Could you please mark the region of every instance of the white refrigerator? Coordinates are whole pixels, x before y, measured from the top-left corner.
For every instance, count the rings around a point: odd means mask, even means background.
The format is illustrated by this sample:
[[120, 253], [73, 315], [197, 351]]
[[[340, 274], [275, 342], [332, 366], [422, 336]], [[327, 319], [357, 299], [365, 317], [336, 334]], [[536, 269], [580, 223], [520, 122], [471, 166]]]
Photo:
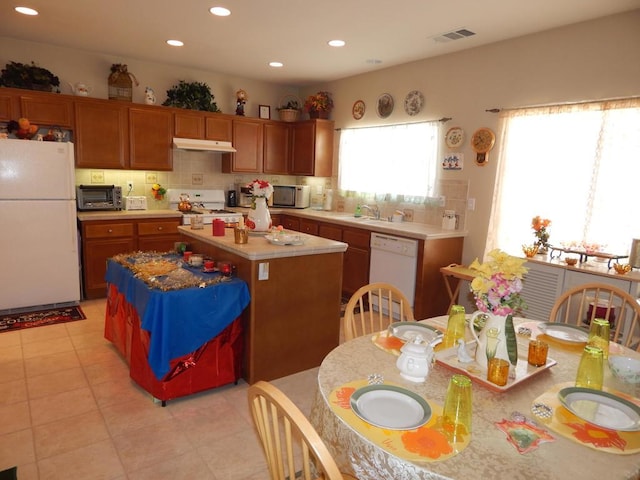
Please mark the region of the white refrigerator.
[[0, 263], [0, 313], [78, 304], [80, 299], [80, 276], [75, 194], [74, 148], [72, 143], [5, 139], [0, 141]]

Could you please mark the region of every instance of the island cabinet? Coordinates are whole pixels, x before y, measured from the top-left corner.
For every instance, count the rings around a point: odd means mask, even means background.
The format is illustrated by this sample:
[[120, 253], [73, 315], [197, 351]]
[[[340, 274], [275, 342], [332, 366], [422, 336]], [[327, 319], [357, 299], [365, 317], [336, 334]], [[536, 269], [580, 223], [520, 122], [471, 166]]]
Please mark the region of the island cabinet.
[[237, 152], [222, 154], [222, 173], [258, 173], [262, 172], [263, 156], [263, 122], [259, 120], [238, 119], [232, 121], [232, 143]]
[[360, 287], [369, 283], [370, 241], [370, 232], [364, 229], [345, 227], [339, 225], [286, 215], [283, 215], [283, 225], [285, 229], [298, 231], [328, 239], [346, 243], [348, 247], [344, 254], [342, 294], [350, 297]]
[[205, 140], [232, 141], [232, 117], [217, 113], [206, 114], [202, 112], [186, 111], [174, 111], [174, 136], [180, 138], [188, 138]]
[[101, 298], [107, 296], [107, 283], [105, 279], [107, 260], [117, 254], [132, 252], [137, 250], [146, 251], [168, 251], [174, 249], [174, 243], [180, 240], [178, 226], [182, 223], [180, 218], [146, 219], [98, 220], [81, 221], [83, 290], [85, 299]]
[[179, 230], [194, 252], [201, 252], [219, 261], [229, 261], [236, 267], [237, 277], [245, 281], [249, 288], [251, 302], [242, 315], [245, 334], [244, 377], [250, 385], [260, 380], [272, 380], [320, 365], [326, 355], [338, 345], [340, 328], [340, 308], [343, 252], [346, 247], [343, 243], [312, 236], [305, 236], [305, 245], [286, 247], [271, 245], [263, 238], [251, 236], [247, 244], [235, 245], [233, 231], [227, 229], [224, 236], [213, 236], [201, 230], [194, 230], [181, 226]]
[[292, 126], [292, 157], [290, 174], [329, 177], [332, 175], [333, 162], [333, 151], [334, 125], [333, 121], [317, 119], [319, 120], [313, 120], [297, 122]]
[[7, 122], [5, 121], [15, 120], [19, 117], [17, 114], [18, 108], [14, 104], [14, 98], [12, 94], [6, 93], [2, 90], [0, 90], [0, 121]]
[[264, 146], [263, 169], [263, 173], [280, 174], [289, 174], [290, 164], [291, 126], [287, 123], [282, 123], [270, 122], [264, 124]]

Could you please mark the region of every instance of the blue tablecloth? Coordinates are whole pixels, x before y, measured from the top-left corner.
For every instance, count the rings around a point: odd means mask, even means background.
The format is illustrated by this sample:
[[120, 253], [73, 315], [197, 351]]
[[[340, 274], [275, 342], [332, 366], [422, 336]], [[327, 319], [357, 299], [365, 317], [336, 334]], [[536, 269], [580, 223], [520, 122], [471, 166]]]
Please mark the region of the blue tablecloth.
[[170, 371], [170, 361], [192, 352], [215, 337], [239, 316], [249, 303], [250, 297], [247, 285], [244, 281], [236, 278], [204, 288], [193, 287], [179, 290], [163, 291], [151, 288], [142, 281], [134, 277], [131, 271], [113, 260], [108, 260], [106, 279], [109, 284], [115, 285], [120, 293], [124, 294], [126, 300], [136, 308], [143, 329], [151, 333], [148, 360], [156, 379], [161, 380]]

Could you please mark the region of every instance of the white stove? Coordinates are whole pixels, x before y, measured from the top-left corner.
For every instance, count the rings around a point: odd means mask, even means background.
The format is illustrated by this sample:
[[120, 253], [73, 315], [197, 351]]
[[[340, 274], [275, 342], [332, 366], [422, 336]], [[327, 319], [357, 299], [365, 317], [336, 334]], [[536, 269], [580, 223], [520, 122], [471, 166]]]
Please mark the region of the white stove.
[[191, 219], [195, 216], [202, 216], [204, 224], [212, 224], [214, 219], [219, 219], [224, 220], [227, 226], [238, 223], [242, 214], [230, 211], [225, 209], [225, 193], [223, 190], [191, 189], [168, 189], [167, 192], [170, 208], [177, 210], [182, 197], [188, 197], [192, 205], [192, 210], [188, 213], [183, 212], [183, 225], [191, 225]]

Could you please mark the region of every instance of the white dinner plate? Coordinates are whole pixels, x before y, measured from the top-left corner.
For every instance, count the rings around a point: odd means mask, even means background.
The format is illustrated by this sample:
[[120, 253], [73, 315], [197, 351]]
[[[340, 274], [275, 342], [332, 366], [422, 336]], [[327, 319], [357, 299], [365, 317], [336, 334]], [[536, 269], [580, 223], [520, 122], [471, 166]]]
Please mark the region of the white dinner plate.
[[424, 341], [429, 343], [443, 336], [443, 332], [431, 326], [417, 322], [395, 322], [389, 326], [388, 330], [391, 335], [404, 341], [412, 340], [417, 335], [421, 335]]
[[621, 431], [640, 431], [640, 407], [622, 398], [607, 392], [577, 387], [568, 387], [559, 391], [558, 396], [561, 403], [575, 415], [588, 422], [606, 429]]
[[550, 337], [558, 339], [563, 341], [575, 343], [585, 343], [588, 339], [588, 331], [582, 328], [576, 326], [552, 322], [546, 322], [538, 325], [538, 327], [544, 334]]
[[264, 238], [268, 240], [271, 244], [276, 245], [303, 245], [304, 241], [300, 235], [284, 234], [282, 235], [278, 234], [273, 235], [266, 235]]
[[360, 388], [353, 393], [350, 401], [353, 412], [364, 421], [378, 427], [394, 430], [409, 430], [417, 428], [428, 422], [431, 417], [431, 409], [426, 401], [415, 393], [400, 387], [384, 385], [370, 385]]

